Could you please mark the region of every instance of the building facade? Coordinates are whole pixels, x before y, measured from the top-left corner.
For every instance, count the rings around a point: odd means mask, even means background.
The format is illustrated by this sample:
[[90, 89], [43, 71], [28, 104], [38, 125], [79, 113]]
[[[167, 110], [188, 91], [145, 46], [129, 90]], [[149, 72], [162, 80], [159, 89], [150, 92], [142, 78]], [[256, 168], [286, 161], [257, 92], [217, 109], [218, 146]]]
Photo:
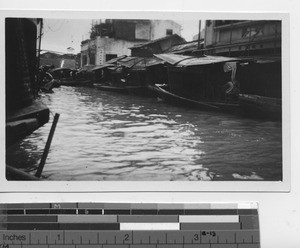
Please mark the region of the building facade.
[[279, 56], [281, 55], [281, 21], [268, 20], [270, 21], [262, 20], [255, 20], [251, 21], [247, 20], [207, 20], [205, 26], [205, 37], [204, 50], [205, 54], [211, 54], [227, 56], [262, 56], [266, 55]]
[[118, 39], [98, 36], [93, 39], [85, 41], [81, 45], [81, 66], [88, 65], [100, 65], [113, 58], [123, 55], [130, 55], [131, 51], [127, 48], [134, 45], [138, 43], [137, 42]]
[[181, 34], [181, 25], [173, 21], [169, 20], [151, 20], [150, 22], [151, 36], [151, 40], [155, 40], [163, 37], [176, 34], [180, 36]]
[[100, 65], [113, 58], [124, 55], [130, 55], [131, 51], [129, 48], [139, 44], [164, 37], [170, 35], [176, 34], [180, 35], [181, 31], [181, 26], [174, 21], [166, 20], [113, 20], [109, 19], [102, 23], [93, 25], [91, 33], [90, 39], [83, 41], [81, 45], [81, 66], [88, 65]]

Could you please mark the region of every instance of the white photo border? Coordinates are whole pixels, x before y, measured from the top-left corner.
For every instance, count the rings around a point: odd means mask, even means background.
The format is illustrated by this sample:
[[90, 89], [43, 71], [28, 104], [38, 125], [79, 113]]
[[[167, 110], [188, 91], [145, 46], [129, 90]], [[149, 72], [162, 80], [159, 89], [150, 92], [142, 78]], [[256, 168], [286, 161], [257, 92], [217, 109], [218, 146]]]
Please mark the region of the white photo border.
[[1, 117], [1, 134], [0, 156], [1, 160], [0, 173], [0, 191], [3, 192], [289, 192], [291, 183], [291, 140], [290, 127], [291, 125], [290, 106], [290, 13], [264, 12], [201, 12], [179, 11], [103, 11], [43, 10], [0, 10], [0, 25], [1, 33], [5, 33], [5, 17], [64, 19], [99, 19], [99, 15], [102, 19], [108, 18], [113, 19], [167, 19], [176, 20], [221, 19], [235, 20], [241, 19], [256, 20], [282, 20], [282, 127], [282, 156], [283, 160], [282, 171], [282, 181], [209, 181], [174, 181], [170, 182], [162, 181], [57, 181], [7, 181], [5, 175], [5, 88], [5, 36], [1, 35], [0, 40], [0, 55], [1, 57], [0, 78], [3, 83], [0, 91], [2, 102], [0, 106]]

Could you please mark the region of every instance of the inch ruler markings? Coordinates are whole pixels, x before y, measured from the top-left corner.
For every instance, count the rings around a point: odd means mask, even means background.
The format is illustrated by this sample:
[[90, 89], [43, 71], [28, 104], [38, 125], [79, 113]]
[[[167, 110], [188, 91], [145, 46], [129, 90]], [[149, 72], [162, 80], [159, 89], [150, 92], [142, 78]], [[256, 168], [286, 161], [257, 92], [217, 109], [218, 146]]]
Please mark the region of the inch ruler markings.
[[140, 204], [118, 203], [33, 203], [31, 204], [0, 204], [0, 248], [103, 248], [237, 248], [260, 248], [260, 243], [258, 213], [257, 203], [233, 204], [152, 204], [144, 203]]

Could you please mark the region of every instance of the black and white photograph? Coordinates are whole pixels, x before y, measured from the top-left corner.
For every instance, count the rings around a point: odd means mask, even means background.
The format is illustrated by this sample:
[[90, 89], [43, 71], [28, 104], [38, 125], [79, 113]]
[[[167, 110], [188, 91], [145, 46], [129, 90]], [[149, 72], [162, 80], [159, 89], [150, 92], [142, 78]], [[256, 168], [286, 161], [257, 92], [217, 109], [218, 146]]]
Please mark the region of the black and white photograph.
[[5, 21], [5, 128], [6, 132], [5, 145], [6, 181], [26, 180], [59, 181], [167, 181], [283, 182], [283, 89], [288, 82], [283, 81], [282, 58], [282, 18], [253, 18], [218, 18], [205, 16], [192, 19], [135, 18], [131, 16], [119, 18], [93, 14], [93, 18], [51, 18], [6, 16]]
[[0, 247], [129, 247], [235, 247], [296, 248], [299, 243], [300, 216], [299, 145], [300, 138], [299, 95], [300, 90], [298, 60], [300, 52], [298, 28], [300, 24], [299, 3], [295, 0], [210, 1], [188, 0], [140, 1], [100, 0], [74, 1], [2, 0], [0, 4], [0, 100], [0, 138]]

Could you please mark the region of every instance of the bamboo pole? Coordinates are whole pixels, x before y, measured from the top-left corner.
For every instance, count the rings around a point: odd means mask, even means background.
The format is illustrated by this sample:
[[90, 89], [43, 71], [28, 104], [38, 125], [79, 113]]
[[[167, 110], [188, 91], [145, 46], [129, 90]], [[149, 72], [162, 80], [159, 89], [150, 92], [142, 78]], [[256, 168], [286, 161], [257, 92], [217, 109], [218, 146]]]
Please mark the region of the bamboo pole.
[[46, 161], [48, 155], [52, 140], [55, 130], [58, 120], [60, 115], [56, 113], [54, 117], [54, 118], [50, 131], [46, 144], [41, 160], [39, 166], [35, 175], [36, 177], [40, 178]]

